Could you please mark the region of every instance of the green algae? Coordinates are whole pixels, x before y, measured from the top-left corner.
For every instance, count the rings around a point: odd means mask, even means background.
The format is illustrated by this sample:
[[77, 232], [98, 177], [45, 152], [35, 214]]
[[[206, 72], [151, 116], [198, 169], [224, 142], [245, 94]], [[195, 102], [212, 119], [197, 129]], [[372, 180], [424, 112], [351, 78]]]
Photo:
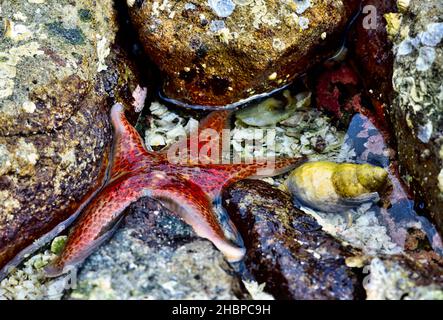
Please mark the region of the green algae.
[[55, 254], [60, 254], [63, 249], [65, 245], [67, 240], [67, 236], [58, 236], [60, 237], [56, 237], [51, 244], [51, 246], [50, 251]]

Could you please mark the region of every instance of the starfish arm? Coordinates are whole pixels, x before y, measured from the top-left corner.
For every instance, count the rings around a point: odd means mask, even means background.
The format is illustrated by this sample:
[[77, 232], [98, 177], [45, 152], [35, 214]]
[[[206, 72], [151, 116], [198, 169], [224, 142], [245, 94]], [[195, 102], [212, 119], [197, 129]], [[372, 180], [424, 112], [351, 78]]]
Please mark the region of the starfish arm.
[[[153, 192], [152, 196], [160, 201], [167, 208], [182, 218], [188, 224], [192, 227], [198, 236], [208, 239], [224, 254], [228, 261], [234, 262], [242, 259], [245, 253], [245, 249], [237, 246], [227, 239], [214, 211], [214, 208], [211, 200], [203, 190], [197, 185], [188, 180], [178, 175], [174, 179], [169, 181]], [[238, 232], [233, 224], [230, 223], [235, 238], [239, 237]]]
[[234, 164], [232, 169], [229, 170], [234, 173], [233, 174], [230, 179], [229, 183], [233, 183], [242, 179], [248, 178], [257, 179], [267, 177], [272, 177], [280, 175], [288, 172], [298, 166], [303, 162], [306, 161], [306, 157], [295, 157], [293, 158], [276, 158], [262, 159], [254, 160], [252, 164], [244, 163], [246, 164]]
[[233, 112], [228, 110], [223, 110], [225, 111], [216, 111], [212, 112], [205, 118], [200, 122], [199, 127], [200, 131], [203, 130], [208, 129], [212, 129], [219, 133], [221, 133], [223, 129], [225, 129], [229, 127], [229, 119]]
[[148, 196], [160, 200], [164, 206], [179, 215], [187, 223], [193, 227], [197, 235], [208, 239], [232, 261], [240, 260], [244, 254], [244, 249], [236, 246], [227, 240], [213, 210], [212, 204], [204, 192], [196, 185], [187, 181], [180, 176], [171, 173], [169, 177], [163, 171], [154, 171], [150, 173], [128, 176], [121, 176], [110, 182], [92, 202], [88, 205], [69, 235], [66, 245], [62, 253], [54, 263], [45, 269], [48, 276], [57, 276], [68, 271], [70, 267], [76, 265], [90, 255], [94, 249], [106, 240], [112, 233], [120, 220], [125, 209], [141, 197]]
[[69, 268], [79, 263], [92, 253], [92, 251], [109, 237], [112, 233], [120, 220], [125, 209], [132, 203], [141, 197], [150, 194], [143, 187], [137, 177], [120, 176], [104, 187], [98, 195], [88, 204], [71, 231], [64, 249], [62, 253], [54, 263], [46, 268], [46, 274], [52, 277], [67, 272]]
[[111, 164], [111, 173], [110, 175], [111, 179], [123, 174], [136, 170], [139, 166], [143, 164], [143, 160], [148, 156], [153, 160], [159, 156], [146, 150], [144, 146], [143, 140], [134, 127], [127, 120], [124, 113], [124, 107], [118, 103], [111, 108], [111, 118], [114, 129], [114, 139], [113, 156]]
[[268, 159], [268, 161], [259, 160], [254, 160], [250, 163], [210, 165], [200, 165], [194, 170], [198, 170], [198, 174], [190, 175], [193, 182], [201, 186], [202, 190], [212, 199], [216, 199], [224, 186], [247, 178], [254, 179], [267, 177], [271, 177], [283, 174], [293, 169], [307, 159], [303, 157], [299, 157], [297, 158], [286, 158]]
[[[182, 148], [186, 147], [189, 148], [186, 155], [190, 157], [190, 162], [197, 163], [201, 157], [211, 158], [211, 152], [209, 149], [209, 154], [204, 156], [200, 153], [202, 148], [205, 147], [211, 149], [222, 150], [223, 144], [222, 136], [223, 130], [229, 128], [229, 120], [233, 111], [225, 110], [223, 111], [215, 111], [211, 113], [199, 123], [198, 127], [191, 131], [189, 135], [185, 137], [179, 142]], [[220, 161], [220, 154], [216, 154], [216, 161]]]

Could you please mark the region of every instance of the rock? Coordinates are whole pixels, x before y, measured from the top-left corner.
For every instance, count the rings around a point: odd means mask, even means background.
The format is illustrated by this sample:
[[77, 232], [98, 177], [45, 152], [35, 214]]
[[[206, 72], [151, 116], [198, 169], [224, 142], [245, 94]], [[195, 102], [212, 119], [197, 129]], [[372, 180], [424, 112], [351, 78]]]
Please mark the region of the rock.
[[293, 80], [323, 59], [331, 57], [341, 44], [347, 24], [361, 1], [330, 1], [256, 0], [245, 2], [233, 1], [211, 1], [201, 0], [190, 2], [183, 1], [172, 4], [166, 1], [161, 4], [157, 1], [136, 1], [130, 8], [130, 16], [148, 55], [164, 74], [165, 78], [163, 89], [166, 96], [178, 104], [214, 108], [236, 103], [242, 100], [280, 88]]
[[374, 258], [364, 270], [367, 275], [364, 280], [364, 285], [368, 300], [443, 300], [443, 271], [440, 257], [440, 267], [434, 264], [419, 262], [406, 256], [392, 256], [388, 257]]
[[83, 197], [91, 190], [100, 186], [95, 181], [101, 176], [102, 156], [106, 151], [106, 145], [110, 137], [110, 129], [107, 122], [107, 115], [95, 105], [91, 104], [94, 100], [90, 99], [56, 132], [20, 137], [0, 137], [0, 142], [5, 160], [0, 168], [5, 170], [0, 178], [0, 213], [0, 266], [4, 266], [10, 260], [22, 249], [69, 217]]
[[359, 207], [365, 203], [373, 203], [379, 201], [379, 195], [382, 189], [385, 189], [389, 182], [388, 178], [388, 174], [383, 168], [366, 164], [344, 163], [339, 163], [328, 161], [309, 161], [299, 166], [291, 172], [284, 185], [284, 189], [292, 195], [293, 199], [299, 202], [300, 204], [322, 212], [330, 212], [341, 213], [347, 210]]
[[28, 1], [3, 1], [1, 21], [6, 27], [0, 46], [0, 154], [0, 269], [22, 250], [70, 216], [88, 195], [99, 186], [102, 180], [111, 138], [111, 130], [108, 120], [108, 108], [116, 99], [130, 104], [131, 93], [138, 81], [122, 51], [117, 47], [112, 47], [116, 31], [115, 14], [112, 1], [76, 1], [56, 1], [48, 0], [40, 3]]
[[186, 223], [161, 206], [159, 202], [148, 198], [143, 198], [128, 209], [124, 224], [112, 238], [110, 242], [102, 246], [93, 255], [89, 257], [81, 268], [78, 275], [78, 286], [65, 298], [74, 299], [233, 299], [245, 297], [244, 288], [240, 280], [218, 250], [208, 241], [198, 237]]
[[[353, 112], [355, 112], [353, 103], [355, 99], [359, 98], [360, 93], [356, 94], [358, 90], [359, 80], [358, 76], [354, 70], [350, 66], [345, 63], [329, 68], [320, 74], [316, 80], [316, 100], [318, 109], [323, 110], [330, 114], [336, 118], [340, 119], [346, 116], [352, 116]], [[340, 88], [345, 88], [345, 90], [340, 90]]]
[[412, 0], [403, 15], [398, 33], [394, 35], [395, 51], [395, 59], [393, 79], [395, 98], [390, 113], [394, 127], [394, 131], [397, 138], [400, 169], [417, 198], [423, 201], [423, 205], [433, 219], [441, 234], [443, 234], [443, 90], [441, 78], [443, 70], [443, 46], [441, 41], [443, 36], [443, 2], [434, 0], [425, 2]]
[[385, 14], [397, 12], [396, 0], [362, 0], [362, 7], [366, 8], [356, 22], [350, 36], [350, 48], [355, 65], [360, 74], [366, 89], [366, 93], [370, 98], [380, 119], [384, 119], [387, 107], [391, 104], [392, 94], [392, 78], [394, 57], [392, 50], [392, 43], [388, 36]]
[[239, 230], [244, 240], [247, 251], [245, 262], [247, 270], [252, 274], [259, 283], [266, 283], [265, 291], [269, 292], [277, 299], [352, 299], [360, 297], [362, 289], [356, 272], [345, 265], [345, 258], [352, 256], [352, 250], [343, 246], [333, 238], [325, 233], [313, 218], [294, 208], [289, 195], [262, 181], [245, 180], [235, 184], [224, 192], [223, 202], [232, 220]]
[[104, 60], [109, 52], [109, 45], [113, 43], [116, 30], [116, 25], [111, 1], [104, 1], [98, 4], [90, 0], [84, 0], [75, 2], [47, 0], [39, 3], [32, 1], [17, 2], [8, 0], [2, 2], [2, 23], [5, 27], [1, 44], [0, 72], [0, 120], [2, 124], [0, 131], [1, 136], [22, 135], [49, 131], [61, 126], [80, 109], [80, 103], [90, 91], [97, 73], [106, 68]]

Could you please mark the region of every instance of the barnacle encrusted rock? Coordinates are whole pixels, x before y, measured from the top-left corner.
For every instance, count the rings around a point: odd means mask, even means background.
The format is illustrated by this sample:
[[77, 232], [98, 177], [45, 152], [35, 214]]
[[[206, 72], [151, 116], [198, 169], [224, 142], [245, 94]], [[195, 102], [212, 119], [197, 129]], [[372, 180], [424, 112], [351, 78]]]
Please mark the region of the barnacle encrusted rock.
[[1, 2], [0, 33], [0, 240], [0, 269], [20, 251], [68, 217], [89, 193], [98, 186], [106, 159], [111, 132], [108, 122], [108, 106], [116, 99], [130, 102], [131, 90], [135, 89], [135, 80], [124, 57], [118, 49], [112, 46], [116, 31], [116, 22], [113, 1], [54, 1], [12, 1], [6, 0]]
[[165, 76], [163, 90], [166, 96], [182, 104], [205, 106], [223, 106], [241, 101], [257, 94], [268, 92], [285, 85], [322, 59], [331, 56], [342, 44], [345, 29], [360, 1], [313, 0], [309, 1], [279, 0], [227, 1], [190, 1], [146, 0], [136, 2], [130, 9], [130, 14], [146, 52], [158, 66]]
[[366, 276], [363, 282], [368, 300], [443, 300], [443, 275], [441, 265], [424, 260], [415, 260], [408, 256], [401, 256], [397, 256], [374, 258], [370, 262], [362, 271]]
[[401, 168], [417, 197], [422, 200], [429, 211], [441, 233], [443, 233], [443, 110], [443, 87], [441, 77], [443, 70], [443, 3], [437, 0], [427, 1], [418, 1], [412, 0], [402, 16], [402, 21], [399, 32], [394, 38], [395, 46], [394, 50], [395, 58], [393, 81], [396, 96], [392, 107], [391, 114], [394, 125], [398, 143], [398, 151]]
[[346, 265], [345, 260], [357, 252], [351, 248], [341, 245], [339, 241], [328, 235], [312, 217], [294, 208], [290, 196], [263, 181], [243, 180], [231, 186], [224, 191], [223, 198], [223, 203], [234, 223], [243, 237], [247, 251], [245, 259], [246, 268], [255, 278], [260, 283], [266, 283], [265, 291], [270, 293], [277, 299], [352, 299], [359, 298], [362, 290], [357, 273]]

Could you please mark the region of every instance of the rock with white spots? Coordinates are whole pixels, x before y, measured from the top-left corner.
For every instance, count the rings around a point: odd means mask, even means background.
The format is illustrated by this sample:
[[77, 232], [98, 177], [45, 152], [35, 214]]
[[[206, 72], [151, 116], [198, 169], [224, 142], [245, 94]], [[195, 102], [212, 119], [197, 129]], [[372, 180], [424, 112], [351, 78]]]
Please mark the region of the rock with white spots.
[[1, 33], [2, 39], [0, 43], [0, 124], [1, 122], [0, 135], [20, 135], [53, 130], [61, 126], [79, 109], [80, 103], [88, 95], [98, 71], [104, 68], [103, 62], [109, 53], [109, 47], [114, 41], [116, 26], [113, 15], [112, 1], [102, 1], [98, 4], [85, 0], [73, 2], [48, 0], [44, 1], [13, 1], [7, 0], [2, 2], [1, 24], [4, 28]]
[[191, 105], [210, 108], [223, 107], [268, 92], [286, 85], [320, 61], [332, 56], [342, 44], [347, 24], [357, 8], [359, 1], [303, 0], [204, 0], [193, 1], [144, 0], [138, 1], [129, 8], [131, 19], [138, 32], [146, 53], [160, 69], [164, 76], [163, 90], [165, 95], [179, 105]]
[[365, 276], [363, 283], [366, 291], [366, 300], [443, 300], [443, 271], [437, 262], [422, 261], [415, 261], [407, 256], [391, 256], [393, 257], [374, 258], [364, 267], [363, 272]]
[[395, 60], [393, 81], [395, 96], [391, 112], [391, 116], [398, 142], [398, 152], [401, 170], [417, 197], [423, 201], [426, 210], [429, 211], [441, 233], [443, 233], [443, 185], [442, 181], [443, 171], [443, 87], [442, 83], [443, 63], [443, 3], [437, 0], [427, 1], [416, 1], [412, 0], [401, 16], [401, 23], [393, 35]]
[[[108, 120], [108, 109], [117, 99], [130, 105], [135, 102], [133, 95], [138, 83], [125, 57], [119, 48], [113, 45], [117, 27], [112, 1], [53, 1], [12, 1], [6, 0], [1, 3], [0, 27], [0, 65], [0, 279], [10, 267], [5, 265], [23, 249], [48, 232], [71, 215], [87, 195], [100, 185], [111, 138], [111, 130]], [[137, 106], [142, 103], [138, 97]]]

